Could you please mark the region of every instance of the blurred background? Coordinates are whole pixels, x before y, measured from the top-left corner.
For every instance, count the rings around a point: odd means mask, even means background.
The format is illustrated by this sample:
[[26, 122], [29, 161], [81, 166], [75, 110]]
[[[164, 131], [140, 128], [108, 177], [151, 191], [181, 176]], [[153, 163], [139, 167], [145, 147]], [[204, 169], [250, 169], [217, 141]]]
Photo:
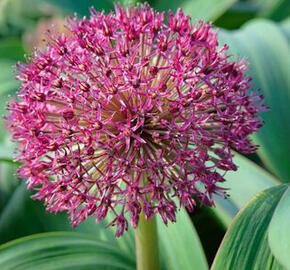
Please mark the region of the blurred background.
[[[205, 208], [198, 208], [192, 218], [202, 243], [208, 242], [212, 244], [204, 246], [207, 259], [211, 262], [228, 225], [229, 221], [248, 198], [257, 192], [272, 185], [271, 181], [266, 180], [269, 174], [280, 182], [290, 182], [290, 146], [289, 142], [290, 134], [290, 71], [290, 0], [149, 0], [149, 5], [158, 10], [175, 10], [180, 6], [195, 21], [201, 19], [210, 21], [217, 27], [221, 44], [226, 43], [230, 45], [230, 51], [239, 58], [244, 57], [250, 62], [249, 75], [253, 77], [253, 89], [261, 88], [261, 92], [266, 96], [266, 104], [272, 109], [262, 116], [266, 123], [259, 134], [252, 139], [261, 146], [257, 154], [248, 156], [252, 161], [249, 165], [244, 165], [245, 161], [242, 156], [238, 156], [237, 162], [242, 168], [239, 175], [229, 175], [229, 184], [233, 191], [233, 199], [226, 202], [218, 199], [216, 211]], [[88, 10], [92, 5], [98, 10], [103, 10], [107, 12], [113, 9], [114, 1], [104, 0], [0, 0], [0, 161], [0, 244], [16, 238], [38, 232], [53, 230], [71, 230], [68, 223], [64, 226], [62, 216], [58, 217], [52, 216], [44, 211], [42, 204], [29, 199], [30, 193], [26, 191], [24, 185], [15, 176], [15, 171], [18, 165], [13, 160], [13, 145], [7, 132], [2, 117], [6, 112], [6, 105], [15, 94], [19, 84], [13, 79], [15, 75], [15, 62], [24, 61], [36, 47], [43, 46], [46, 30], [52, 28], [64, 31], [63, 18], [67, 15], [76, 13], [80, 16], [88, 15]], [[254, 174], [262, 179], [260, 183], [250, 184], [250, 177]], [[247, 184], [243, 186], [236, 186], [230, 181], [237, 178]], [[256, 165], [264, 168], [267, 172], [260, 172]], [[124, 4], [134, 3], [134, 1], [126, 0]], [[248, 181], [252, 191], [247, 190]], [[234, 197], [238, 189], [239, 195]]]

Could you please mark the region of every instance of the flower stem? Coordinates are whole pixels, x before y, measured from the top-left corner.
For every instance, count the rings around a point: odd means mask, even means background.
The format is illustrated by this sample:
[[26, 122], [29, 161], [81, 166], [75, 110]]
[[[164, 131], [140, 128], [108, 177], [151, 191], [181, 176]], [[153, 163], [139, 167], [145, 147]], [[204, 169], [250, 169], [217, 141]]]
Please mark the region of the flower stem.
[[157, 230], [155, 217], [151, 218], [150, 220], [146, 220], [144, 215], [142, 212], [139, 219], [138, 225], [135, 231], [136, 252], [137, 266], [136, 270], [159, 270], [159, 258], [158, 249]]

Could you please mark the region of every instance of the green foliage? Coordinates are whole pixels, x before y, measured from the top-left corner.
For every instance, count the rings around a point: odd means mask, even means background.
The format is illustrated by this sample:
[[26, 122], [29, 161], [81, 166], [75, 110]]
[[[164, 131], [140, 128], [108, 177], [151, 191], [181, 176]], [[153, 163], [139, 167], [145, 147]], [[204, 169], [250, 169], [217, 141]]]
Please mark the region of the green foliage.
[[191, 16], [193, 20], [199, 19], [208, 20], [215, 20], [224, 13], [227, 9], [233, 5], [237, 0], [194, 0], [195, 1], [187, 0], [181, 0], [183, 1], [175, 0], [171, 1], [163, 0], [156, 0], [153, 4], [158, 10], [170, 9], [175, 11], [178, 8], [183, 8], [184, 12]]
[[90, 6], [91, 7], [95, 7], [95, 9], [100, 10], [105, 10], [106, 12], [110, 11], [113, 7], [113, 1], [109, 0], [84, 0], [80, 1], [64, 0], [48, 0], [45, 2], [47, 2], [53, 6], [60, 9], [62, 12], [67, 13], [72, 13], [77, 12], [77, 14], [81, 16], [84, 15], [88, 15]]
[[72, 233], [61, 232], [57, 233], [51, 233], [35, 235], [16, 240], [0, 247], [0, 268], [4, 270], [53, 270], [64, 270], [68, 269], [83, 270], [131, 270], [135, 269], [135, 264], [134, 259], [113, 246], [109, 243], [93, 239], [87, 235]]
[[[46, 212], [41, 202], [31, 200], [31, 193], [26, 190], [25, 183], [21, 183], [14, 177], [17, 165], [13, 160], [13, 146], [7, 133], [2, 116], [6, 114], [6, 104], [15, 94], [19, 85], [13, 78], [15, 74], [15, 62], [24, 60], [25, 53], [22, 36], [27, 30], [32, 29], [40, 18], [48, 18], [76, 12], [81, 16], [87, 15], [90, 6], [107, 11], [113, 8], [113, 1], [109, 0], [1, 0], [0, 5], [0, 184], [0, 244], [21, 237], [25, 237], [0, 246], [0, 269], [6, 270], [47, 269], [135, 269], [134, 231], [130, 229], [123, 237], [116, 239], [112, 228], [105, 229], [109, 219], [97, 224], [92, 217], [75, 229], [72, 229], [65, 214], [52, 215]], [[284, 182], [290, 182], [290, 145], [288, 141], [290, 134], [289, 110], [290, 94], [290, 78], [289, 74], [290, 58], [290, 17], [290, 0], [250, 0], [246, 1], [230, 0], [152, 0], [148, 3], [160, 10], [170, 9], [175, 10], [180, 7], [195, 20], [202, 19], [214, 21], [217, 26], [232, 29], [242, 28], [235, 31], [219, 30], [221, 44], [225, 43], [229, 44], [231, 52], [240, 58], [245, 57], [250, 65], [249, 73], [253, 78], [254, 89], [260, 88], [265, 97], [270, 110], [262, 115], [265, 125], [253, 139], [260, 145], [259, 154], [265, 166]], [[279, 180], [243, 156], [236, 154], [235, 162], [239, 167], [239, 171], [227, 173], [223, 186], [229, 189], [230, 199], [215, 198], [217, 207], [210, 211], [216, 215], [210, 218], [212, 222], [222, 222], [224, 228], [229, 227], [228, 231], [217, 255], [212, 270], [261, 270], [290, 270], [289, 260], [290, 244], [290, 226], [289, 219], [290, 191], [286, 185], [279, 185]], [[185, 210], [181, 209], [178, 215], [176, 224], [171, 224], [166, 228], [159, 218], [158, 225], [162, 270], [190, 269], [207, 270], [208, 268], [204, 252], [195, 228]], [[263, 19], [251, 20], [256, 17], [262, 17], [283, 22], [279, 24]], [[246, 206], [242, 208], [251, 197], [255, 197]], [[203, 224], [203, 231], [207, 230], [208, 224]], [[67, 232], [47, 233], [52, 231], [65, 231]], [[213, 244], [209, 241], [203, 245]]]
[[25, 52], [23, 48], [23, 45], [20, 39], [16, 38], [5, 38], [7, 39], [2, 39], [0, 42], [0, 58], [1, 60], [6, 59], [17, 61], [23, 61]]
[[[0, 91], [1, 105], [5, 102], [7, 102], [6, 96], [4, 95], [15, 93], [15, 91], [19, 85], [14, 79], [14, 69], [15, 61], [14, 61], [10, 59], [2, 59], [4, 58], [0, 59], [0, 67], [1, 71], [0, 76]], [[2, 114], [4, 110], [3, 106], [1, 106], [1, 109], [0, 113]]]
[[277, 206], [271, 221], [269, 229], [269, 241], [270, 247], [274, 255], [285, 268], [289, 270], [290, 268], [290, 262], [289, 258], [290, 250], [290, 221], [289, 217], [290, 209], [290, 188], [288, 188], [283, 195], [280, 200]]
[[44, 16], [48, 16], [56, 12], [56, 10], [44, 0], [2, 0], [0, 3], [0, 35], [6, 36], [10, 36], [19, 35], [25, 30], [33, 27], [38, 19]]
[[0, 144], [0, 150], [1, 148], [0, 157], [0, 162], [9, 162], [14, 163], [13, 160], [14, 157], [13, 152], [13, 148], [10, 146], [4, 144]]
[[[36, 202], [30, 199], [30, 193], [26, 189], [25, 182], [16, 189], [0, 215], [0, 242], [3, 243], [24, 236], [36, 233], [55, 231], [76, 231], [89, 234], [91, 239], [106, 241], [124, 252], [124, 253], [134, 255], [134, 237], [132, 229], [120, 238], [116, 239], [112, 228], [106, 228], [107, 221], [98, 224], [91, 218], [75, 229], [72, 229], [65, 214], [52, 215], [46, 212], [41, 202]], [[178, 269], [190, 270], [196, 265], [201, 270], [207, 270], [207, 265], [206, 260], [197, 234], [185, 210], [181, 209], [177, 215], [178, 222], [167, 227], [163, 223], [159, 218], [158, 221], [158, 232], [160, 239], [161, 260], [165, 269], [171, 270]]]
[[181, 209], [178, 214], [177, 217], [178, 222], [174, 224], [169, 224], [167, 228], [159, 217], [158, 222], [158, 232], [160, 239], [160, 249], [162, 257], [162, 261], [166, 267], [167, 270], [174, 270], [178, 269], [189, 270], [196, 269], [200, 270], [204, 270], [208, 269], [206, 259], [202, 249], [201, 243], [188, 215], [184, 209]]
[[230, 47], [230, 52], [241, 57], [245, 57], [250, 64], [248, 73], [253, 79], [253, 89], [260, 89], [265, 97], [265, 103], [270, 107], [269, 111], [265, 112], [262, 116], [265, 121], [265, 124], [258, 134], [254, 136], [255, 142], [261, 146], [258, 152], [260, 156], [269, 169], [270, 169], [281, 179], [286, 182], [290, 181], [290, 155], [289, 157], [290, 147], [289, 141], [290, 133], [289, 108], [290, 96], [290, 78], [289, 74], [290, 58], [290, 48], [289, 43], [280, 26], [269, 21], [263, 20], [254, 20], [247, 24], [240, 30], [231, 32], [225, 31], [220, 31], [220, 39], [221, 43], [227, 43]]
[[0, 42], [0, 97], [0, 157], [0, 161], [6, 161], [11, 158], [11, 154], [12, 150], [11, 144], [7, 139], [7, 134], [3, 118], [5, 114], [6, 110], [6, 105], [10, 99], [12, 95], [14, 95], [19, 85], [19, 83], [14, 79], [15, 73], [15, 65], [16, 61], [23, 60], [24, 56], [24, 51], [22, 43], [19, 39], [2, 39]]
[[[0, 142], [4, 142], [7, 135], [6, 127], [3, 120], [3, 116], [5, 115], [6, 110], [6, 106], [11, 97], [16, 91], [18, 86], [19, 86], [18, 82], [13, 79], [14, 75], [14, 69], [15, 61], [8, 59], [0, 59], [0, 71], [1, 69], [0, 76]], [[1, 155], [3, 155], [4, 148], [1, 148]], [[6, 148], [5, 152], [10, 152]]]
[[238, 28], [246, 22], [254, 18], [257, 14], [258, 10], [257, 6], [250, 2], [242, 2], [238, 1], [229, 9], [221, 16], [214, 22], [216, 26], [228, 29], [236, 29]]
[[290, 4], [289, 0], [253, 0], [253, 1], [259, 8], [258, 16], [266, 17], [274, 20], [279, 21], [289, 16], [290, 12]]
[[285, 19], [281, 25], [281, 29], [283, 33], [287, 39], [289, 44], [290, 44], [290, 18], [289, 16], [286, 20]]
[[[14, 191], [17, 186], [18, 186], [19, 182], [14, 176], [16, 167], [16, 165], [11, 163], [10, 164], [2, 162], [0, 164], [0, 217], [2, 213], [2, 212]], [[1, 242], [1, 233], [0, 235], [0, 244]]]
[[223, 187], [228, 188], [230, 196], [227, 200], [217, 196], [216, 198], [216, 208], [213, 208], [214, 213], [216, 214], [226, 227], [229, 225], [232, 219], [236, 214], [239, 210], [239, 209], [243, 207], [245, 203], [258, 193], [266, 189], [274, 186], [279, 184], [279, 181], [275, 179], [272, 175], [267, 172], [253, 162], [237, 153], [235, 153], [234, 161], [238, 167], [238, 171], [234, 172], [229, 172], [225, 175], [226, 180], [223, 184]]
[[268, 228], [274, 213], [283, 195], [289, 188], [285, 185], [279, 185], [281, 186], [274, 187], [262, 192], [253, 198], [236, 217], [227, 232], [215, 259], [212, 270], [231, 270], [235, 269], [242, 270], [254, 270], [258, 269], [269, 270], [286, 270], [274, 257], [270, 249], [268, 242]]

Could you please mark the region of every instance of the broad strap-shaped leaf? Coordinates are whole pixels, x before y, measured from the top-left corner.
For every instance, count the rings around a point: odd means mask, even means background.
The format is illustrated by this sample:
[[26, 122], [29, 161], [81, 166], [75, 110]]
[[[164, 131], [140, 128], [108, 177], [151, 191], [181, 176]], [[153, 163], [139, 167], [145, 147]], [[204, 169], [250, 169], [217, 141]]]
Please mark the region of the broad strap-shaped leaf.
[[290, 16], [285, 20], [283, 21], [281, 25], [281, 29], [283, 33], [287, 39], [289, 44], [290, 44]]
[[[15, 171], [16, 165], [12, 163], [6, 163], [0, 162], [0, 216], [3, 209], [4, 208], [6, 208], [7, 203], [10, 199], [15, 189], [18, 186], [19, 182], [15, 177]], [[1, 231], [0, 233], [0, 245], [1, 243]]]
[[57, 0], [46, 0], [46, 3], [47, 2], [58, 8], [65, 13], [69, 13], [71, 14], [75, 12], [79, 15], [81, 16], [83, 15], [87, 15], [89, 12], [89, 7], [93, 7], [97, 10], [104, 10], [108, 13], [113, 7], [113, 1], [111, 0], [101, 0], [103, 1], [97, 0], [84, 0], [80, 1], [64, 0], [61, 1]]
[[26, 30], [31, 27], [35, 25], [35, 19], [44, 16], [52, 15], [54, 11], [51, 6], [47, 3], [44, 9], [44, 0], [16, 0], [12, 1], [8, 0], [3, 0], [5, 1], [0, 1], [0, 34], [5, 36], [6, 35], [10, 35], [8, 36], [19, 34], [20, 31]]
[[4, 245], [0, 246], [0, 269], [5, 270], [40, 270], [90, 270], [135, 270], [135, 260], [110, 244], [105, 242], [95, 240], [88, 236], [75, 233], [59, 232], [57, 233], [48, 233], [29, 236], [16, 240]]
[[[19, 85], [19, 83], [13, 79], [15, 67], [14, 66], [16, 62], [16, 61], [9, 59], [0, 59], [0, 67], [1, 71], [0, 76], [0, 94], [1, 100], [5, 97], [4, 95], [10, 94], [14, 91], [16, 90]], [[4, 106], [1, 106], [1, 114], [3, 114], [3, 112]], [[7, 102], [7, 100], [3, 101], [1, 102]]]
[[288, 270], [290, 269], [290, 257], [289, 259], [290, 251], [290, 188], [288, 188], [286, 192], [285, 192], [277, 206], [270, 224], [268, 240], [269, 240], [270, 247], [274, 255], [283, 266]]
[[[73, 231], [67, 216], [63, 213], [55, 214], [48, 213], [43, 207], [42, 202], [34, 201], [31, 198], [32, 193], [26, 190], [26, 185], [24, 180], [15, 190], [8, 201], [0, 214], [0, 244], [14, 239], [36, 233], [56, 231]], [[88, 221], [83, 223], [74, 230], [76, 231], [85, 232], [93, 235], [93, 239], [102, 239], [107, 240], [105, 236], [101, 236], [101, 234], [105, 233], [105, 223], [96, 224], [93, 219], [88, 219]]]
[[174, 11], [178, 8], [182, 8], [187, 15], [190, 15], [193, 21], [201, 19], [214, 21], [215, 20], [224, 13], [225, 13], [227, 9], [231, 7], [238, 0], [193, 0], [195, 1], [187, 0], [173, 0], [169, 1], [165, 0], [157, 0], [153, 2], [153, 6], [160, 10], [169, 9], [174, 10]]
[[[6, 113], [6, 107], [8, 102], [11, 98], [11, 94], [12, 96], [16, 91], [19, 85], [19, 83], [18, 82], [14, 80], [14, 69], [15, 61], [13, 60], [4, 59], [0, 59], [0, 71], [1, 69], [0, 76], [0, 142], [3, 142], [7, 136], [6, 126], [5, 126], [4, 122], [3, 117]], [[0, 148], [1, 153], [2, 152], [2, 148]]]
[[0, 143], [0, 162], [5, 162], [15, 164], [16, 162], [14, 160], [13, 147], [8, 143]]
[[5, 39], [1, 39], [0, 44], [0, 59], [8, 59], [18, 61], [23, 61], [25, 52], [23, 47], [21, 39], [15, 38], [7, 38]]
[[237, 54], [241, 57], [248, 59], [249, 65], [249, 74], [253, 79], [253, 88], [256, 89], [260, 88], [262, 93], [265, 97], [265, 102], [271, 109], [267, 112], [263, 113], [262, 117], [265, 121], [265, 124], [257, 135], [254, 136], [255, 142], [261, 146], [258, 151], [259, 155], [267, 166], [280, 178], [286, 182], [290, 181], [290, 154], [289, 156], [290, 148], [289, 140], [290, 134], [290, 124], [289, 117], [290, 109], [289, 105], [290, 101], [290, 78], [289, 74], [290, 58], [290, 47], [287, 39], [279, 25], [265, 20], [254, 20], [244, 26], [241, 30], [229, 32], [224, 30], [219, 33], [221, 44], [227, 43], [230, 47], [230, 51], [235, 55]]
[[256, 17], [259, 10], [259, 7], [251, 1], [238, 1], [220, 17], [215, 21], [215, 25], [221, 28], [230, 29], [237, 29], [241, 27], [244, 23]]
[[284, 193], [289, 189], [287, 185], [280, 185], [266, 190], [257, 195], [246, 205], [234, 219], [227, 232], [221, 245], [211, 269], [214, 270], [231, 270], [235, 269], [242, 270], [286, 270], [274, 257], [270, 249], [268, 242], [268, 231], [271, 220], [279, 202]]
[[[6, 112], [6, 108], [8, 101], [11, 97], [16, 91], [19, 86], [19, 82], [14, 80], [15, 72], [15, 67], [16, 61], [24, 59], [24, 50], [20, 39], [2, 39], [0, 42], [0, 96], [0, 140], [3, 144], [7, 136], [6, 127], [3, 120], [3, 116]], [[8, 142], [7, 145], [8, 146], [0, 145], [0, 162], [4, 159], [7, 161], [12, 161], [11, 156], [6, 156], [14, 150]]]
[[[30, 198], [31, 193], [26, 190], [24, 181], [15, 191], [13, 195], [0, 215], [0, 242], [2, 243], [26, 235], [42, 232], [58, 231], [62, 230], [71, 231], [76, 231], [88, 234], [92, 240], [102, 240], [109, 243], [123, 252], [128, 255], [135, 256], [134, 239], [134, 232], [132, 228], [121, 237], [117, 239], [114, 235], [114, 228], [105, 228], [110, 220], [110, 217], [104, 222], [96, 224], [93, 218], [90, 218], [75, 229], [72, 229], [69, 223], [67, 215], [62, 213], [55, 215], [46, 212], [41, 202], [34, 201]], [[177, 223], [171, 224], [166, 227], [158, 217], [158, 232], [160, 239], [160, 250], [162, 266], [164, 270], [173, 270], [178, 269], [191, 270], [194, 265], [200, 270], [208, 270], [205, 256], [202, 249], [201, 243], [189, 217], [185, 210], [181, 209], [177, 215]]]
[[222, 186], [228, 189], [229, 199], [224, 199], [220, 197], [216, 196], [215, 200], [216, 202], [216, 207], [212, 209], [213, 211], [226, 227], [228, 226], [232, 219], [237, 213], [241, 207], [255, 195], [260, 192], [266, 189], [274, 186], [279, 184], [279, 181], [269, 173], [262, 168], [257, 165], [252, 161], [248, 159], [237, 153], [235, 153], [234, 160], [235, 164], [238, 166], [238, 170], [234, 172], [228, 172], [225, 177], [226, 181], [224, 182]]
[[187, 270], [197, 269], [200, 270], [204, 270], [208, 269], [206, 258], [203, 252], [201, 244], [196, 231], [186, 211], [182, 207], [177, 215], [177, 223], [169, 224], [167, 228], [159, 217], [157, 221], [158, 227], [158, 231], [160, 242], [160, 247], [161, 259], [165, 266], [165, 270], [174, 270], [178, 269]]
[[260, 9], [258, 13], [259, 16], [261, 16], [269, 18], [274, 20], [279, 21], [289, 16], [290, 12], [290, 4], [289, 0], [254, 0], [254, 1], [259, 8]]

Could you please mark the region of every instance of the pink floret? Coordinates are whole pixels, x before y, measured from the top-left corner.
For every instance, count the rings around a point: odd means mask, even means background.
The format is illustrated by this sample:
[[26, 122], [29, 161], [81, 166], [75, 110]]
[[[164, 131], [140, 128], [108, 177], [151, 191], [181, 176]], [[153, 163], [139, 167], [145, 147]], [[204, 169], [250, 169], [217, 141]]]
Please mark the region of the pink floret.
[[203, 22], [192, 24], [190, 18], [179, 9], [175, 15], [169, 13], [167, 26], [164, 21], [164, 14], [154, 11], [147, 5], [126, 9], [116, 6], [114, 13], [105, 14], [91, 10], [90, 19], [70, 18], [67, 24], [72, 34], [52, 36], [46, 50], [35, 52], [29, 64], [18, 64], [19, 74], [17, 78], [22, 84], [17, 100], [9, 105], [10, 114], [7, 119], [14, 138], [19, 144], [18, 160], [23, 163], [19, 171], [20, 178], [28, 179], [28, 188], [36, 190], [35, 199], [44, 200], [47, 210], [53, 212], [66, 211], [70, 214], [72, 225], [76, 226], [92, 214], [98, 221], [105, 218], [109, 212], [115, 216], [110, 224], [117, 227], [116, 235], [120, 236], [128, 227], [128, 219], [133, 227], [137, 226], [139, 216], [142, 210], [148, 219], [156, 214], [160, 215], [165, 224], [176, 221], [177, 206], [173, 200], [175, 196], [190, 212], [195, 209], [197, 200], [206, 205], [213, 205], [213, 194], [226, 195], [219, 183], [224, 181], [224, 172], [237, 169], [232, 159], [232, 148], [244, 153], [254, 152], [258, 148], [249, 141], [249, 136], [263, 125], [257, 114], [265, 108], [259, 101], [262, 97], [249, 92], [251, 79], [245, 75], [247, 67], [245, 61], [232, 62], [226, 53], [228, 46], [218, 47], [217, 35], [210, 24]]

